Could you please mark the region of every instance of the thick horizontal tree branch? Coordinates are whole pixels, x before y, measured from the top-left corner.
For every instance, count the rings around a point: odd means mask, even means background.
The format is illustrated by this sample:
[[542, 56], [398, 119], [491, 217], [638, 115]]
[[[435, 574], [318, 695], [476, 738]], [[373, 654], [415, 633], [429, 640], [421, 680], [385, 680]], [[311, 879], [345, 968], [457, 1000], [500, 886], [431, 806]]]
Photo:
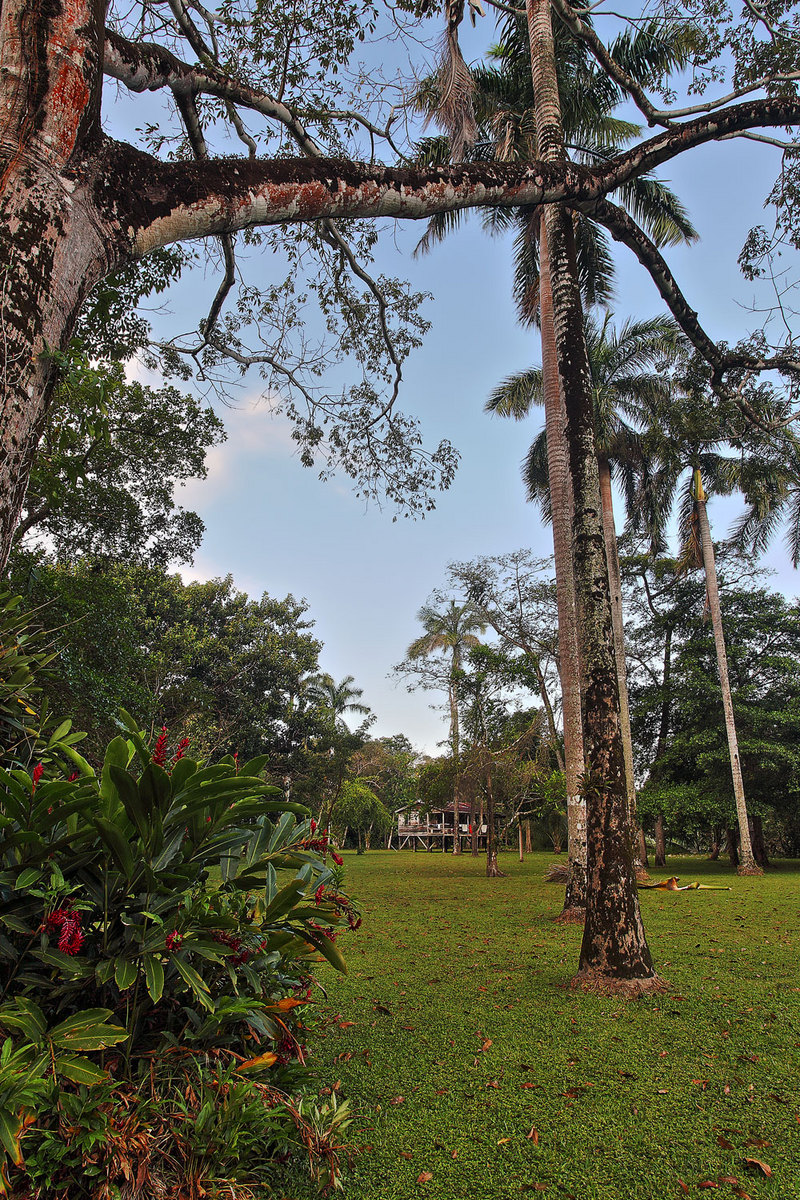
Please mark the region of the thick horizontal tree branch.
[[800, 101], [792, 96], [747, 102], [673, 127], [592, 169], [572, 162], [519, 164], [477, 163], [415, 169], [378, 167], [337, 160], [213, 159], [200, 163], [164, 162], [120, 143], [105, 142], [93, 194], [99, 212], [118, 224], [123, 257], [137, 257], [174, 242], [259, 226], [325, 218], [368, 218], [385, 217], [424, 219], [437, 213], [483, 206], [515, 207], [564, 202], [579, 204], [597, 200], [629, 179], [649, 171], [685, 151], [742, 130], [791, 125], [800, 122]]
[[576, 206], [583, 212], [593, 217], [605, 226], [615, 239], [629, 247], [651, 276], [665, 302], [688, 339], [713, 369], [713, 382], [719, 385], [725, 372], [736, 369], [758, 372], [776, 370], [800, 376], [800, 360], [795, 352], [777, 353], [773, 355], [755, 355], [739, 351], [725, 352], [709, 336], [700, 324], [697, 312], [691, 308], [665, 260], [653, 241], [622, 208], [604, 198], [597, 201]]

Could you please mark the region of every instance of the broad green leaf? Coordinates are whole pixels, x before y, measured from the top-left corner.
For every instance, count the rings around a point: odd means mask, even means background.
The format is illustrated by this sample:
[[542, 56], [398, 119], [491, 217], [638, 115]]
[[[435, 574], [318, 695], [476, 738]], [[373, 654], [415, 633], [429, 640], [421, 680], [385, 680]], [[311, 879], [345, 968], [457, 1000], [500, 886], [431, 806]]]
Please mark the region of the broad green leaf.
[[189, 780], [197, 771], [197, 761], [186, 757], [177, 762], [174, 766], [170, 777], [173, 796], [175, 796], [185, 788]]
[[107, 1081], [109, 1077], [108, 1072], [100, 1068], [86, 1059], [65, 1055], [57, 1055], [55, 1059], [55, 1067], [57, 1072], [76, 1083], [90, 1086]]
[[172, 792], [169, 775], [163, 768], [151, 761], [145, 769], [139, 781], [139, 794], [145, 811], [148, 815], [154, 812], [165, 814], [169, 806]]
[[164, 983], [164, 968], [159, 958], [154, 955], [147, 955], [144, 960], [146, 984], [148, 992], [154, 1003], [158, 1003], [163, 993]]
[[94, 817], [93, 823], [103, 841], [120, 869], [129, 881], [134, 874], [135, 864], [130, 844], [119, 828], [111, 822], [102, 817]]
[[64, 754], [74, 765], [82, 776], [93, 779], [97, 777], [93, 767], [71, 746], [62, 741], [56, 743], [53, 748], [58, 750]]
[[275, 896], [262, 915], [262, 919], [264, 923], [274, 922], [287, 913], [298, 903], [305, 893], [305, 882], [296, 880], [283, 887]]
[[331, 964], [335, 968], [343, 974], [347, 974], [347, 965], [335, 942], [323, 934], [305, 928], [304, 933], [305, 938], [315, 946]]
[[[111, 1009], [105, 1008], [97, 1008], [93, 1009], [86, 1009], [67, 1018], [52, 1029], [49, 1036], [57, 1043], [73, 1035], [102, 1027], [121, 1033], [123, 1037], [127, 1036], [124, 1030], [117, 1026], [106, 1026], [105, 1022], [113, 1015]], [[119, 1041], [119, 1036], [114, 1040]]]
[[125, 958], [116, 959], [114, 975], [115, 982], [120, 991], [125, 991], [134, 983], [138, 975], [138, 971], [135, 963]]
[[4, 1107], [0, 1109], [0, 1140], [15, 1166], [21, 1165], [22, 1159], [19, 1137], [22, 1127], [21, 1117]]
[[72, 719], [68, 718], [63, 721], [58, 726], [48, 741], [48, 749], [52, 749], [56, 744], [68, 735], [72, 726]]
[[108, 745], [101, 774], [100, 795], [107, 803], [116, 798], [116, 789], [111, 775], [112, 768], [124, 769], [128, 766], [129, 758], [128, 740], [118, 735]]
[[146, 840], [149, 830], [146, 815], [136, 782], [130, 773], [116, 764], [111, 764], [109, 771], [109, 777], [131, 823], [137, 828], [142, 839]]
[[0, 1024], [21, 1029], [32, 1043], [36, 1044], [43, 1040], [46, 1029], [46, 1020], [44, 1014], [39, 1006], [26, 997], [17, 997], [14, 1004], [5, 1005], [0, 1011]]
[[207, 1009], [212, 1010], [214, 1006], [207, 985], [200, 975], [187, 963], [175, 955], [172, 960], [179, 973], [198, 999]]

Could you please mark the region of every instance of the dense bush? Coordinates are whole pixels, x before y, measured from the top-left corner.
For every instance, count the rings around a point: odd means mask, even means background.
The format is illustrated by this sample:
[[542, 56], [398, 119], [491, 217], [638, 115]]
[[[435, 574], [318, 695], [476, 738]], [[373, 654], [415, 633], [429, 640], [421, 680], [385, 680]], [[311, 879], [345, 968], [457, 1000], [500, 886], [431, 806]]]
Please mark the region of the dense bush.
[[185, 740], [170, 747], [165, 729], [152, 750], [126, 713], [123, 734], [111, 740], [98, 773], [69, 742], [51, 736], [47, 765], [0, 770], [0, 1027], [5, 1038], [0, 1055], [0, 1139], [6, 1158], [1, 1184], [21, 1197], [66, 1194], [73, 1200], [130, 1196], [179, 1197], [266, 1194], [277, 1161], [301, 1147], [322, 1186], [338, 1182], [338, 1139], [348, 1114], [331, 1099], [322, 1107], [311, 1087], [305, 1046], [314, 964], [323, 958], [343, 970], [335, 929], [357, 921], [323, 837], [318, 836], [308, 811], [259, 778], [263, 759], [205, 765], [190, 758]]

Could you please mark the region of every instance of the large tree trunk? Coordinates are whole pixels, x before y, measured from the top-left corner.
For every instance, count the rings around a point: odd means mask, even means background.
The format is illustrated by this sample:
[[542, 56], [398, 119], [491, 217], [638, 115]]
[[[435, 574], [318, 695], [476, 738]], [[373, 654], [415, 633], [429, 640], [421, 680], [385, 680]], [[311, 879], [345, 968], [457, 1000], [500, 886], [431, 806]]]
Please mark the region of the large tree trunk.
[[722, 623], [714, 553], [706, 507], [705, 495], [699, 470], [695, 470], [695, 503], [699, 528], [709, 606], [715, 643], [731, 769], [739, 832], [740, 848], [740, 863], [738, 869], [739, 874], [762, 874], [761, 869], [756, 862], [750, 839], [748, 819], [728, 672], [726, 648]]
[[[636, 799], [633, 750], [629, 711], [622, 602], [622, 590], [613, 507], [612, 479], [609, 461], [605, 456], [598, 456], [598, 467], [602, 506], [603, 529], [608, 567], [615, 659], [619, 689], [620, 721], [624, 758], [626, 791], [632, 824], [636, 825]], [[641, 853], [637, 838], [637, 857], [641, 863]]]
[[542, 218], [540, 226], [540, 316], [542, 351], [542, 365], [549, 486], [551, 506], [558, 621], [559, 675], [561, 682], [567, 810], [569, 871], [562, 912], [557, 919], [560, 923], [582, 923], [585, 916], [586, 856], [586, 804], [581, 792], [584, 759], [581, 717], [580, 672], [571, 544], [573, 504], [566, 438], [566, 415], [558, 372], [547, 239]]
[[[92, 287], [112, 266], [103, 231], [90, 199], [96, 179], [81, 158], [81, 147], [89, 144], [95, 150], [99, 132], [99, 112], [102, 9], [82, 1], [35, 10], [23, 0], [4, 0], [0, 9], [0, 127], [3, 136], [0, 151], [0, 321], [2, 328], [0, 380], [0, 571], [5, 565], [24, 500], [27, 482], [57, 375], [55, 353], [66, 347], [80, 307]], [[76, 187], [74, 170], [89, 177]]]
[[[576, 986], [635, 994], [664, 987], [654, 970], [643, 927], [637, 894], [632, 833], [626, 790], [607, 565], [603, 535], [602, 509], [595, 443], [593, 403], [571, 219], [563, 208], [549, 205], [544, 209], [544, 225], [549, 256], [557, 359], [567, 418], [567, 437], [574, 501], [572, 552], [581, 667], [582, 729], [587, 768], [584, 791], [587, 803], [587, 896], [585, 925]], [[559, 104], [555, 56], [548, 0], [527, 0], [539, 156], [553, 162], [565, 159]]]

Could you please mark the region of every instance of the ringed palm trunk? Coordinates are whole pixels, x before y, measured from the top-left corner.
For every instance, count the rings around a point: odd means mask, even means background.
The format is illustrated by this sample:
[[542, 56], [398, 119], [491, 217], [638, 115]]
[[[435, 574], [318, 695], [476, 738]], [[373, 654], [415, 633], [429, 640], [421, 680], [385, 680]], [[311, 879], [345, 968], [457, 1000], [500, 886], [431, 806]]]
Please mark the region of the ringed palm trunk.
[[461, 784], [459, 766], [460, 734], [459, 726], [458, 699], [455, 675], [460, 667], [460, 662], [454, 650], [450, 691], [451, 743], [455, 766], [454, 797], [454, 833], [452, 853], [458, 855], [461, 851], [459, 827], [460, 823], [460, 798]]
[[621, 581], [613, 507], [613, 495], [610, 465], [606, 456], [598, 456], [598, 466], [602, 505], [603, 529], [608, 566], [614, 645], [614, 653], [618, 680], [620, 709], [620, 723], [624, 757], [626, 791], [632, 824], [636, 826], [636, 800], [633, 753], [628, 697]]
[[557, 920], [562, 923], [583, 922], [586, 899], [586, 805], [580, 789], [584, 766], [584, 756], [581, 717], [580, 672], [571, 543], [573, 504], [566, 438], [566, 414], [558, 372], [547, 239], [542, 216], [540, 224], [540, 312], [543, 384], [549, 486], [551, 506], [557, 603], [559, 664], [564, 732], [564, 764], [567, 801], [568, 844], [569, 869], [563, 909]]
[[738, 874], [762, 874], [761, 869], [756, 862], [752, 848], [730, 686], [714, 555], [706, 506], [706, 501], [700, 471], [695, 469], [695, 499], [709, 606], [715, 643], [732, 777], [740, 842], [740, 863], [738, 869]]
[[[544, 224], [549, 257], [557, 359], [567, 418], [566, 430], [574, 500], [572, 552], [581, 668], [582, 731], [586, 764], [584, 791], [587, 802], [587, 893], [586, 916], [576, 986], [632, 994], [664, 988], [654, 970], [643, 927], [636, 885], [632, 831], [626, 791], [607, 564], [602, 525], [602, 509], [594, 432], [594, 411], [571, 218], [561, 206], [546, 206]], [[527, 0], [539, 157], [552, 162], [565, 160], [549, 0]]]

